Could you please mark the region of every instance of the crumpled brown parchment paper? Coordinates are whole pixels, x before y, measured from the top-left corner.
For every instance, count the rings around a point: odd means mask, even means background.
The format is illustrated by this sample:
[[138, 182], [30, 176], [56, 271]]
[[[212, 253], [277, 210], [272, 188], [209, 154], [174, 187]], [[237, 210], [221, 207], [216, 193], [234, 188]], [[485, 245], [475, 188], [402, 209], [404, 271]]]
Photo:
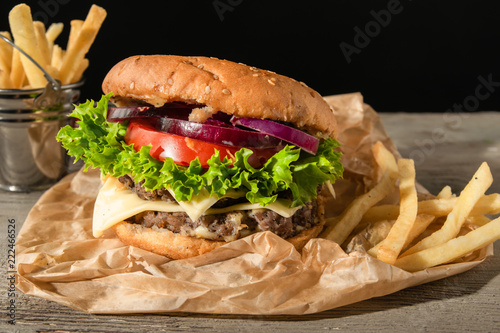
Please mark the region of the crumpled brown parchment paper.
[[[16, 244], [17, 255], [18, 289], [27, 294], [45, 298], [88, 313], [133, 313], [184, 312], [269, 315], [274, 314], [309, 314], [392, 293], [405, 288], [439, 279], [471, 269], [493, 253], [493, 245], [477, 251], [457, 262], [414, 273], [410, 273], [379, 261], [366, 254], [362, 249], [347, 253], [338, 245], [325, 239], [312, 239], [299, 254], [291, 244], [269, 232], [258, 233], [228, 244], [202, 256], [177, 261], [124, 245], [110, 231], [97, 240], [92, 235], [92, 220], [93, 204], [100, 185], [99, 171], [93, 170], [86, 173], [80, 172], [69, 175], [44, 194], [31, 210], [18, 236]], [[360, 93], [325, 97], [334, 108], [339, 122], [339, 140], [343, 145], [345, 177], [334, 185], [338, 198], [329, 205], [328, 214], [339, 214], [351, 200], [375, 180], [370, 149], [374, 142], [381, 141], [398, 156], [397, 151], [374, 110], [364, 102]], [[421, 194], [425, 194], [425, 189], [420, 189]]]

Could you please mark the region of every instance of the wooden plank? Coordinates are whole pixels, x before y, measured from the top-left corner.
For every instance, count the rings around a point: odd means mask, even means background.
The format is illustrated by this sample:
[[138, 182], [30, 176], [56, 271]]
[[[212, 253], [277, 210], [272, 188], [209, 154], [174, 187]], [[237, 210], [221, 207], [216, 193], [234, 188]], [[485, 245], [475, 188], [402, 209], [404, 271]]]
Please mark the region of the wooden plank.
[[[252, 331], [269, 332], [339, 331], [359, 332], [390, 331], [486, 332], [499, 330], [500, 322], [500, 242], [494, 245], [496, 255], [470, 271], [444, 279], [406, 289], [390, 295], [365, 301], [320, 313], [303, 316], [250, 316], [195, 314], [186, 313], [139, 315], [94, 315], [83, 313], [49, 301], [17, 292], [16, 307], [16, 326], [8, 325], [5, 307], [6, 283], [0, 290], [3, 314], [0, 323], [0, 331], [39, 332], [55, 331], [68, 332], [165, 332], [170, 331], [189, 332]], [[490, 164], [495, 181], [490, 192], [500, 192], [500, 133], [492, 124], [500, 124], [500, 113], [479, 113], [467, 116], [461, 126], [452, 128], [443, 114], [392, 114], [380, 114], [388, 131], [404, 157], [425, 155], [420, 164], [416, 164], [418, 180], [435, 195], [447, 183], [457, 192], [463, 187], [481, 162], [485, 160]], [[31, 206], [36, 202], [41, 193], [23, 194], [0, 192], [1, 238], [6, 240], [6, 219], [15, 218], [18, 231]], [[432, 133], [445, 132], [446, 140], [432, 140]], [[6, 246], [0, 256], [5, 263]], [[4, 277], [7, 269], [2, 264], [1, 271]]]

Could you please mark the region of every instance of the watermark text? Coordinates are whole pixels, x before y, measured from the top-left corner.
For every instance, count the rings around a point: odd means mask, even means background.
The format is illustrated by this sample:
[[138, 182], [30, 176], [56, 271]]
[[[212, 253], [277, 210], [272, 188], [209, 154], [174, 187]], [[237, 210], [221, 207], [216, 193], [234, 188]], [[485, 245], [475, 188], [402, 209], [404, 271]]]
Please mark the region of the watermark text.
[[9, 324], [15, 325], [16, 321], [16, 291], [15, 287], [16, 279], [16, 267], [15, 250], [16, 228], [16, 219], [8, 219], [7, 228], [7, 263], [6, 261], [7, 269], [6, 277], [7, 285], [7, 306], [6, 310]]

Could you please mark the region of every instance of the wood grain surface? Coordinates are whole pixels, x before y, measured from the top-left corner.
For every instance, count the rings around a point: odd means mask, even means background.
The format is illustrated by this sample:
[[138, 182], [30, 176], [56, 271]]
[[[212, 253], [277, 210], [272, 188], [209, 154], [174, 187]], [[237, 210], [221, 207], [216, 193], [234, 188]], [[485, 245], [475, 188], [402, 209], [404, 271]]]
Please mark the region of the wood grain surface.
[[[1, 305], [0, 310], [0, 332], [234, 332], [352, 332], [500, 332], [500, 241], [495, 246], [495, 255], [470, 271], [444, 279], [407, 289], [385, 296], [315, 314], [303, 316], [240, 316], [215, 314], [211, 315], [186, 313], [142, 315], [89, 315], [40, 298], [25, 295], [17, 290], [15, 308], [16, 325], [9, 325], [7, 295], [8, 283], [5, 277], [0, 288]], [[488, 193], [500, 192], [500, 132], [497, 127], [500, 122], [500, 114], [492, 111], [472, 114], [416, 114], [394, 113], [381, 114], [385, 126], [403, 156], [416, 159], [417, 180], [435, 195], [444, 185], [450, 185], [455, 192], [460, 192], [482, 161], [488, 161], [495, 180]], [[1, 262], [2, 277], [7, 276], [7, 220], [15, 219], [17, 233], [30, 209], [42, 193], [36, 192], [25, 194], [0, 192], [0, 233], [2, 241]]]

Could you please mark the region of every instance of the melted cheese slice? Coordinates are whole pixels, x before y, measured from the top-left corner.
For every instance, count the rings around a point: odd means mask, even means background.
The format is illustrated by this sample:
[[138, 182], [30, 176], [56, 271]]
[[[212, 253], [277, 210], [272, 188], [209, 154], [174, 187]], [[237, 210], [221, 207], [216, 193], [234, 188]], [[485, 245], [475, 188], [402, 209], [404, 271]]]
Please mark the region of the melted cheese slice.
[[[274, 203], [263, 207], [258, 204], [242, 203], [222, 208], [209, 208], [217, 202], [217, 198], [209, 195], [207, 191], [201, 192], [189, 202], [175, 202], [171, 203], [159, 200], [152, 201], [140, 199], [135, 193], [129, 190], [119, 182], [116, 178], [108, 177], [105, 181], [96, 199], [93, 216], [93, 233], [94, 237], [99, 237], [103, 234], [105, 230], [126, 219], [145, 211], [184, 212], [194, 221], [203, 215], [227, 213], [231, 211], [261, 209], [263, 208], [272, 210], [285, 217], [290, 217], [301, 207], [289, 208], [289, 201], [277, 199]], [[236, 193], [231, 193], [227, 196], [233, 198], [242, 196]]]

